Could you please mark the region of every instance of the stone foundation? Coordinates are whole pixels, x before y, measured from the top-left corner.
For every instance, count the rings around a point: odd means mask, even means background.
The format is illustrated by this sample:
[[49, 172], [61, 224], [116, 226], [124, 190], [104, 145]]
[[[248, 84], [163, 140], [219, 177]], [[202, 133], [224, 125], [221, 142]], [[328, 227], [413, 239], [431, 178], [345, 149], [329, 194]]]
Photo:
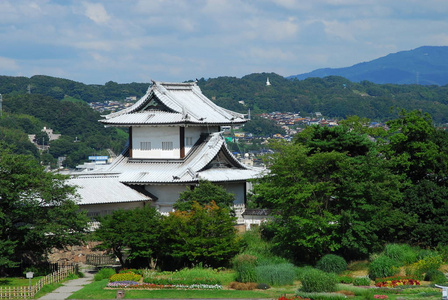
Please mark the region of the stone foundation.
[[91, 241], [81, 246], [69, 246], [65, 249], [53, 249], [49, 255], [49, 263], [61, 263], [65, 262], [86, 264], [86, 255], [90, 254], [99, 255], [105, 255], [105, 251], [95, 251], [92, 249], [100, 243]]

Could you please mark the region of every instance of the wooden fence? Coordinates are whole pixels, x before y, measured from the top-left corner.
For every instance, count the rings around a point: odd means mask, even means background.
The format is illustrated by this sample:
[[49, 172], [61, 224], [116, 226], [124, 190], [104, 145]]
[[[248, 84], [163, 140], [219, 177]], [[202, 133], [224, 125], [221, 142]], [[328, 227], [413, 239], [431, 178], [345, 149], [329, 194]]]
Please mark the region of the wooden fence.
[[110, 257], [112, 256], [103, 255], [99, 255], [90, 254], [86, 255], [86, 264], [97, 266], [112, 265], [117, 265], [118, 263], [115, 258]]
[[71, 274], [77, 272], [78, 265], [73, 264], [69, 265], [59, 266], [58, 270], [42, 278], [36, 283], [30, 286], [4, 287], [0, 287], [0, 299], [14, 299], [33, 298], [37, 292], [41, 290], [44, 285], [55, 283], [60, 281], [66, 278]]

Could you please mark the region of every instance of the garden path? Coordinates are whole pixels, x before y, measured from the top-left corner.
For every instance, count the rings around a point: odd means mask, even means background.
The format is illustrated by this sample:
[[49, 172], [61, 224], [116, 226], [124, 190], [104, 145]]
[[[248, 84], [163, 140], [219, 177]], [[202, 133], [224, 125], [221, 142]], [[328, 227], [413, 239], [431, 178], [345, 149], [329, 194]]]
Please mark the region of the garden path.
[[45, 295], [39, 298], [41, 300], [60, 300], [65, 299], [70, 296], [75, 292], [83, 288], [84, 285], [88, 284], [93, 281], [94, 274], [96, 271], [94, 267], [90, 267], [81, 270], [85, 276], [82, 278], [75, 279], [64, 282], [63, 285], [52, 292]]

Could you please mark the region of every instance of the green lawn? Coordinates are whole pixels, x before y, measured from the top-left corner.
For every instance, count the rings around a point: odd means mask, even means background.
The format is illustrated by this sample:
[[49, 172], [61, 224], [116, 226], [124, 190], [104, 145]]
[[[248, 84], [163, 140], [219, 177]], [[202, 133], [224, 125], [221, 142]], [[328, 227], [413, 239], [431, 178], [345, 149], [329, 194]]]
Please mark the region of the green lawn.
[[[261, 290], [248, 291], [226, 290], [173, 290], [169, 289], [161, 290], [156, 289], [152, 290], [125, 290], [125, 298], [129, 299], [148, 298], [163, 298], [167, 299], [172, 298], [181, 298], [185, 299], [194, 298], [271, 298], [277, 298], [286, 293], [293, 295], [298, 286], [286, 286], [288, 287], [274, 288], [265, 291]], [[88, 284], [82, 289], [76, 292], [67, 299], [115, 299], [116, 295], [118, 289], [105, 289], [105, 288], [109, 280], [106, 279]]]
[[[28, 286], [29, 284], [29, 279], [25, 278], [15, 277], [11, 278], [0, 278], [0, 286], [3, 287], [7, 287], [24, 286]], [[31, 284], [33, 285], [37, 283], [42, 277], [43, 276], [38, 276], [31, 279]]]
[[[172, 290], [168, 289], [162, 290], [154, 289], [156, 290], [125, 290], [125, 299], [141, 299], [145, 298], [150, 299], [158, 298], [165, 299], [218, 298], [257, 298], [278, 299], [281, 295], [294, 296], [299, 284], [276, 288], [274, 287], [265, 291], [261, 290], [246, 291], [228, 290]], [[385, 290], [370, 288], [372, 289], [363, 289], [349, 285], [339, 285], [338, 290], [348, 290], [355, 291], [365, 290], [365, 293], [350, 297], [350, 299], [356, 300], [367, 299], [374, 299], [373, 296], [377, 294], [382, 295], [387, 295], [389, 300], [406, 299], [416, 299], [430, 300], [441, 299], [441, 290], [428, 287], [418, 287], [401, 290]], [[105, 278], [104, 280], [91, 283], [72, 295], [67, 299], [115, 299], [116, 295], [118, 289], [104, 289], [109, 281]]]

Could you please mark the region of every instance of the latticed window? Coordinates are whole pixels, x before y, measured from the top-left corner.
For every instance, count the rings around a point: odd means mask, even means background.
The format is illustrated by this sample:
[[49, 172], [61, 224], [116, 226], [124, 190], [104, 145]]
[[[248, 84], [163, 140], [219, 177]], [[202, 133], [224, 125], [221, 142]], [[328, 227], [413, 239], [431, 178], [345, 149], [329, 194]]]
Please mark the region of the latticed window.
[[144, 151], [151, 150], [151, 142], [140, 142], [140, 150]]
[[162, 150], [173, 150], [173, 142], [162, 142]]

